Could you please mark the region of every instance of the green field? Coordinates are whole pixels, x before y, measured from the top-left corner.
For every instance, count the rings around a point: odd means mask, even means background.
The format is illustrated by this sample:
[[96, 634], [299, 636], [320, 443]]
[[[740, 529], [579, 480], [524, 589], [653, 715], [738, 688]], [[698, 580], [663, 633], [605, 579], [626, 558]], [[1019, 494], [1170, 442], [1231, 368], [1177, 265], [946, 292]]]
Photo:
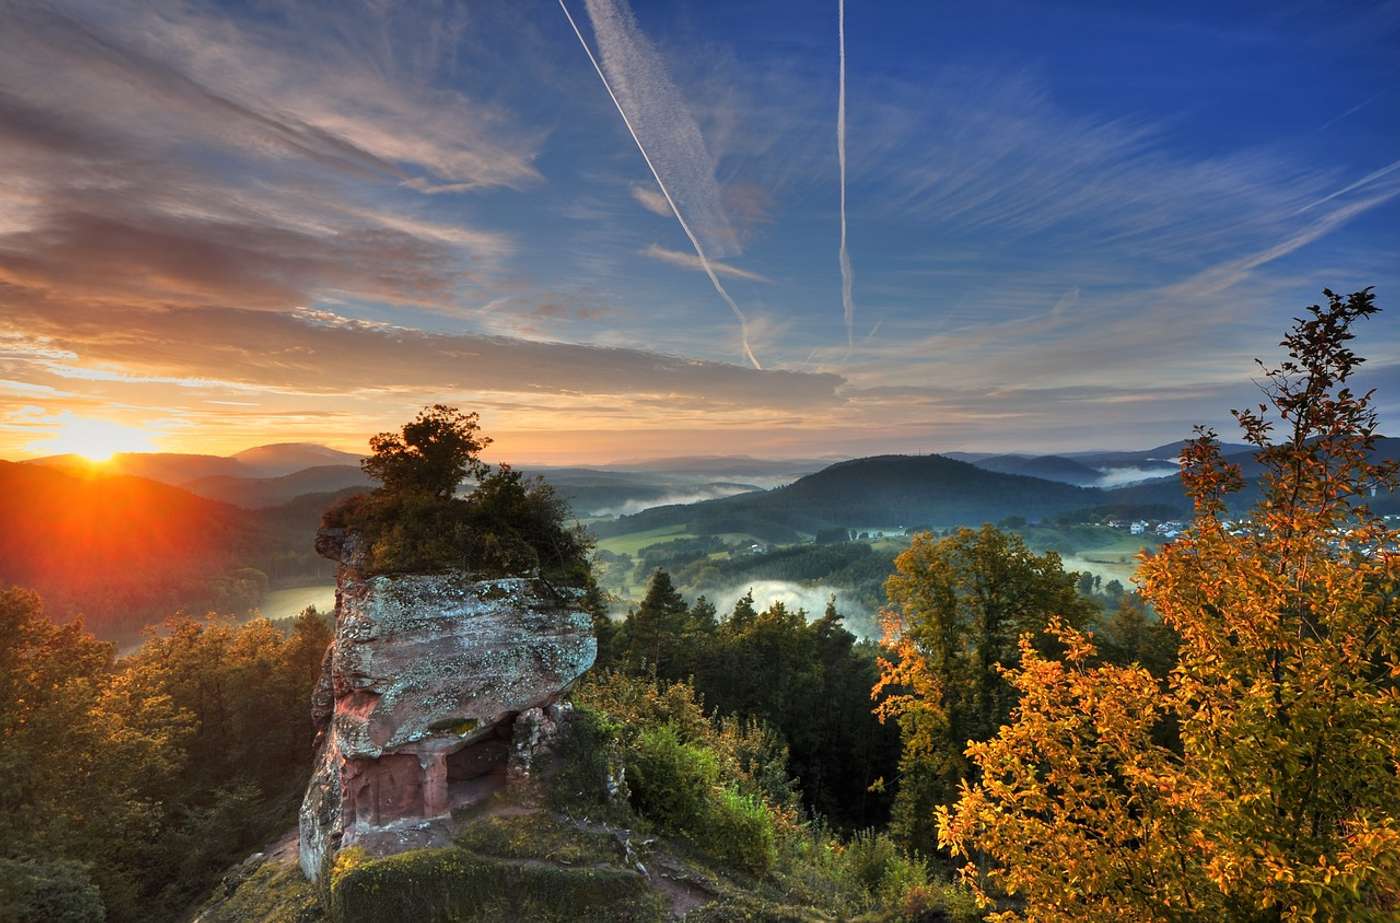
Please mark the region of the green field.
[[640, 532], [630, 533], [599, 540], [597, 548], [618, 554], [635, 555], [645, 546], [668, 540], [695, 537], [685, 525], [673, 525]]
[[1123, 530], [1091, 525], [1070, 526], [1032, 526], [1021, 530], [1028, 544], [1037, 551], [1055, 550], [1060, 553], [1066, 570], [1092, 573], [1105, 581], [1117, 580], [1131, 590], [1131, 579], [1139, 564], [1138, 556], [1144, 548], [1151, 550], [1162, 544], [1157, 537], [1146, 535], [1134, 536]]

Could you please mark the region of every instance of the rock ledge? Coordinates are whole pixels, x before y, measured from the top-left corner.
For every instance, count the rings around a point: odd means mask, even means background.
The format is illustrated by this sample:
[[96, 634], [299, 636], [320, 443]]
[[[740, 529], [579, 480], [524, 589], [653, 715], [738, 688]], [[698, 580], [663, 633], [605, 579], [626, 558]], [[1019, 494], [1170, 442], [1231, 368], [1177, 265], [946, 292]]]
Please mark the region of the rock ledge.
[[339, 561], [335, 633], [312, 706], [318, 730], [317, 757], [300, 813], [299, 859], [303, 872], [314, 881], [326, 872], [338, 850], [358, 845], [376, 855], [433, 843], [453, 808], [480, 800], [512, 778], [527, 777], [535, 750], [547, 747], [568, 706], [560, 698], [593, 663], [597, 652], [589, 615], [580, 608], [581, 590], [554, 587], [541, 578], [521, 577], [481, 580], [464, 573], [363, 576], [354, 537], [325, 529], [316, 542], [320, 553]]

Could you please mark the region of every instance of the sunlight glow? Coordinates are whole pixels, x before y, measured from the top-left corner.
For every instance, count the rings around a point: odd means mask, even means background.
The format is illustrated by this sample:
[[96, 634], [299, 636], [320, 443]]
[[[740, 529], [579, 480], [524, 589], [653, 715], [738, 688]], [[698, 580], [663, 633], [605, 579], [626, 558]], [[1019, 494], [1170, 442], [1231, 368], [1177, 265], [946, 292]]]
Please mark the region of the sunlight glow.
[[105, 462], [117, 453], [153, 451], [154, 446], [149, 435], [143, 430], [106, 420], [76, 416], [65, 411], [57, 420], [57, 431], [52, 437], [35, 442], [30, 447], [33, 451], [49, 454], [74, 454], [96, 463]]

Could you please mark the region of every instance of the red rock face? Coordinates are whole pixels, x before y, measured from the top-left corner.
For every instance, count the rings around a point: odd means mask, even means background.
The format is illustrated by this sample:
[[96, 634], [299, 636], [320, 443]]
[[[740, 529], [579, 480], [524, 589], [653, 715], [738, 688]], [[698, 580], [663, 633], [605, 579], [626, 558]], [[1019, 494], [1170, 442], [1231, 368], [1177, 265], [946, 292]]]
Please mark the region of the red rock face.
[[379, 759], [354, 759], [345, 761], [342, 770], [342, 811], [349, 827], [360, 821], [379, 826], [399, 819], [424, 816], [424, 774], [417, 756], [412, 753], [387, 754]]

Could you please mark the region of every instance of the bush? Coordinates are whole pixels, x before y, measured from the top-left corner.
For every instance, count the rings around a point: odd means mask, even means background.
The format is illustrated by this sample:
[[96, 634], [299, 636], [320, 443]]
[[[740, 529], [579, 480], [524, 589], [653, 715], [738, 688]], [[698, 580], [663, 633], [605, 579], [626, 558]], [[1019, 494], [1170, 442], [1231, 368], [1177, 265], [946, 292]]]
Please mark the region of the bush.
[[852, 837], [842, 853], [842, 876], [857, 889], [871, 896], [880, 895], [890, 869], [902, 859], [902, 851], [888, 835], [871, 831], [860, 831]]
[[767, 876], [775, 866], [777, 832], [772, 814], [767, 806], [758, 798], [743, 795], [729, 787], [714, 792], [707, 805], [700, 829], [694, 839], [702, 849], [757, 877]]
[[669, 832], [687, 833], [699, 830], [705, 817], [712, 789], [719, 780], [719, 765], [713, 753], [700, 746], [683, 743], [674, 726], [669, 724], [643, 730], [627, 756], [627, 776], [634, 808]]
[[0, 859], [0, 919], [14, 923], [102, 923], [106, 915], [99, 889], [90, 879], [86, 868], [79, 863], [61, 860], [43, 863]]
[[559, 755], [557, 770], [550, 786], [551, 806], [558, 810], [569, 812], [576, 810], [597, 817], [599, 808], [613, 805], [615, 794], [626, 794], [625, 762], [620, 741], [622, 726], [605, 714], [586, 706], [576, 706], [564, 727], [558, 751]]
[[537, 572], [572, 583], [587, 583], [590, 540], [582, 529], [565, 526], [570, 514], [564, 500], [542, 479], [526, 479], [505, 465], [485, 476], [468, 498], [442, 498], [428, 493], [396, 493], [383, 489], [346, 498], [325, 512], [321, 523], [326, 528], [343, 528], [360, 536], [367, 550], [366, 570], [371, 573], [433, 572], [459, 568], [487, 577], [515, 575]]
[[[372, 493], [350, 496], [325, 512], [321, 525], [355, 532], [364, 542], [369, 573], [431, 572], [459, 568], [489, 577], [539, 573], [573, 583], [589, 584], [588, 553], [592, 544], [584, 529], [565, 525], [571, 515], [566, 502], [543, 479], [528, 479], [504, 464], [494, 470], [477, 456], [491, 440], [480, 433], [476, 414], [463, 414], [451, 407], [435, 404], [401, 429], [401, 434], [381, 433], [371, 440], [372, 455], [361, 464], [365, 472], [383, 484]], [[468, 474], [478, 481], [466, 499], [454, 496]]]

